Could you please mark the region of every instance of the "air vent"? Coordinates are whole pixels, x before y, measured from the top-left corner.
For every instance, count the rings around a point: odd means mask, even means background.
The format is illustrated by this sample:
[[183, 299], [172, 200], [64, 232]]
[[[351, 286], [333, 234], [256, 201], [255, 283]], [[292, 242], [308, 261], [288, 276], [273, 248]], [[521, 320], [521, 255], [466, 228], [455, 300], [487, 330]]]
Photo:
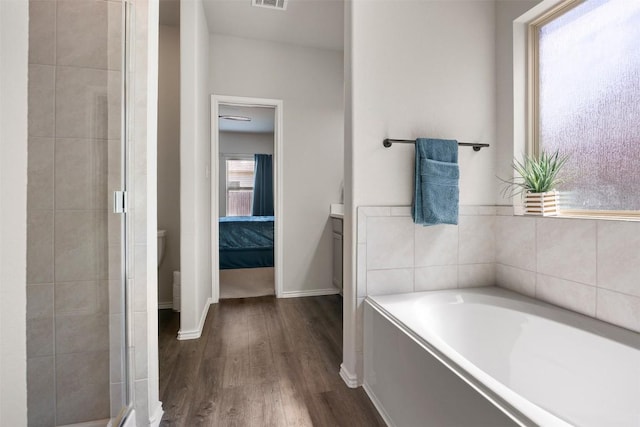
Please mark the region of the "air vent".
[[287, 0], [252, 0], [252, 5], [258, 7], [281, 10], [286, 10], [287, 4]]

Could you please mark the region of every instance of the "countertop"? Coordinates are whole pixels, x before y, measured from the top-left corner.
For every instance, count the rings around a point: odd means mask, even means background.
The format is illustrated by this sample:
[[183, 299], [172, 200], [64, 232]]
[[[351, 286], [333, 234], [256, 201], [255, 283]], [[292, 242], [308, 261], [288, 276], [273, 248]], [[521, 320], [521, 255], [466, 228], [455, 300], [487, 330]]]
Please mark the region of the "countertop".
[[343, 219], [344, 217], [344, 205], [342, 204], [331, 204], [330, 207], [330, 217], [332, 218]]

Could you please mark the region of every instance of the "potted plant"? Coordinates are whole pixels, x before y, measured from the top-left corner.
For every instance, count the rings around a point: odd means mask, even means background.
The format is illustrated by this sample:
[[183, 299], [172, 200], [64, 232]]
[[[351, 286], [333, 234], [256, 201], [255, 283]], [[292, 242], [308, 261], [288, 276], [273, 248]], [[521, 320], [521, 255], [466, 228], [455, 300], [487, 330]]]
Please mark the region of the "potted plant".
[[565, 155], [560, 155], [558, 150], [552, 153], [542, 152], [537, 156], [525, 155], [522, 161], [514, 160], [512, 166], [517, 175], [509, 180], [500, 179], [505, 185], [503, 195], [512, 197], [519, 194], [524, 196], [525, 215], [553, 216], [558, 214], [558, 193], [555, 188], [564, 181], [558, 176], [569, 157]]

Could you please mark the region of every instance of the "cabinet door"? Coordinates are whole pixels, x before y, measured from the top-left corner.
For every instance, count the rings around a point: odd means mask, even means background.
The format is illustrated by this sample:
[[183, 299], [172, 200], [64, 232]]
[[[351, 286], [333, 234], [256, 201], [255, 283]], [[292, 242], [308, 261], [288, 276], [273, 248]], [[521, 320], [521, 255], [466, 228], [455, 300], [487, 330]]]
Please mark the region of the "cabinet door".
[[343, 250], [342, 235], [334, 232], [333, 235], [333, 284], [340, 289], [342, 289], [343, 283]]

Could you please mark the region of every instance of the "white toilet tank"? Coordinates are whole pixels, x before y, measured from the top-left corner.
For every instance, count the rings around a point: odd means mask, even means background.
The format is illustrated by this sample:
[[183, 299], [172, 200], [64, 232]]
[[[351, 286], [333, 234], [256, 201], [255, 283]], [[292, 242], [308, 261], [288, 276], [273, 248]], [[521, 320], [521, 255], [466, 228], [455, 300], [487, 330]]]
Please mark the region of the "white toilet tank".
[[157, 230], [157, 264], [158, 268], [161, 265], [164, 255], [165, 250], [166, 232], [165, 230]]

